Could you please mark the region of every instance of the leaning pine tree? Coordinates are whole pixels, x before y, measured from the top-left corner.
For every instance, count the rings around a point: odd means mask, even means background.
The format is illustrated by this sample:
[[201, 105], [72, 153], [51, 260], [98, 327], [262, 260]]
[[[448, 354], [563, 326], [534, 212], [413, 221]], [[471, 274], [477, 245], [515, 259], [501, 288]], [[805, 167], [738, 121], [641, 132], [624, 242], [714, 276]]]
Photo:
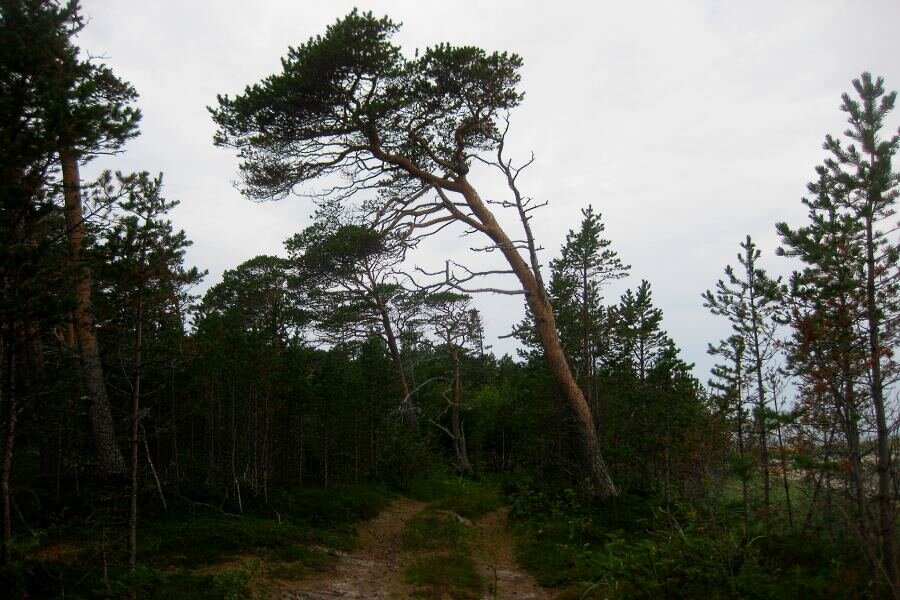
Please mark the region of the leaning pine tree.
[[[237, 97], [220, 96], [211, 113], [218, 127], [215, 143], [240, 151], [243, 192], [252, 199], [282, 199], [303, 183], [322, 180], [326, 190], [320, 195], [345, 199], [370, 191], [366, 205], [380, 229], [391, 227], [413, 240], [455, 222], [490, 239], [489, 248], [500, 251], [524, 294], [553, 376], [578, 423], [580, 448], [598, 496], [617, 494], [601, 455], [590, 409], [576, 382], [560, 343], [552, 309], [541, 275], [529, 221], [530, 202], [520, 192], [516, 180], [521, 170], [503, 156], [507, 115], [524, 97], [517, 89], [521, 59], [512, 53], [487, 53], [480, 48], [436, 45], [407, 60], [390, 40], [400, 27], [393, 21], [354, 11], [299, 47], [292, 48], [282, 62], [282, 71], [248, 87]], [[510, 190], [510, 197], [495, 204], [515, 211], [522, 230], [521, 237], [510, 237], [467, 176], [474, 161], [497, 170]], [[469, 270], [456, 280], [448, 266], [448, 283], [459, 284], [477, 275]]]

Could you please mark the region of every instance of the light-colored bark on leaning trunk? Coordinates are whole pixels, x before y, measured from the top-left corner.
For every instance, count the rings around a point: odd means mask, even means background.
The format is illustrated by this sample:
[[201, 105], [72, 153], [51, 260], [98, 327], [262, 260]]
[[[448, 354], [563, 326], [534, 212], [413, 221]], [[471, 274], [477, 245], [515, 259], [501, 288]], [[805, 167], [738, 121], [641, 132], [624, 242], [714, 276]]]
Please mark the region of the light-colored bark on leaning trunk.
[[[408, 158], [385, 151], [375, 130], [371, 128], [367, 133], [369, 140], [369, 150], [374, 158], [395, 166], [438, 191], [452, 216], [486, 235], [503, 255], [522, 287], [552, 374], [565, 402], [576, 419], [581, 458], [588, 471], [597, 497], [610, 497], [618, 494], [603, 459], [591, 411], [586, 399], [576, 381], [566, 358], [559, 339], [551, 304], [541, 281], [535, 255], [536, 251], [519, 194], [511, 174], [507, 172], [509, 185], [516, 197], [522, 226], [526, 229], [527, 244], [532, 266], [519, 253], [520, 245], [512, 241], [464, 174], [460, 174], [453, 180], [438, 177], [422, 169]], [[461, 214], [444, 193], [453, 192], [462, 196], [472, 216]]]
[[59, 151], [64, 187], [64, 210], [70, 262], [73, 268], [74, 284], [74, 326], [84, 384], [90, 400], [89, 412], [99, 469], [103, 475], [124, 475], [126, 471], [125, 461], [116, 440], [115, 429], [107, 392], [95, 329], [93, 310], [91, 302], [91, 277], [89, 269], [83, 264], [82, 256], [85, 232], [77, 153], [72, 148], [62, 147]]
[[501, 251], [523, 288], [550, 371], [566, 403], [576, 420], [580, 454], [589, 474], [597, 495], [601, 497], [617, 496], [618, 492], [610, 476], [601, 452], [599, 441], [589, 405], [569, 366], [559, 338], [551, 303], [536, 274], [519, 253], [517, 246], [507, 235], [475, 190], [468, 182], [463, 182], [461, 192], [470, 208], [484, 226], [485, 232]]

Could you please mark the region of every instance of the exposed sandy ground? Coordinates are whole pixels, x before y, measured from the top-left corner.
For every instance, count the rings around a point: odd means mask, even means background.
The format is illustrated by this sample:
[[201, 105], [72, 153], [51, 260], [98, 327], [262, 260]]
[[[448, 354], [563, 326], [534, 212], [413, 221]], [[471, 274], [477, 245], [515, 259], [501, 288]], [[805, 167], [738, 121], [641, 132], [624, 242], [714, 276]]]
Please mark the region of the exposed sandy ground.
[[[334, 568], [303, 581], [287, 583], [274, 589], [272, 597], [282, 600], [316, 600], [340, 598], [353, 599], [396, 599], [413, 598], [412, 587], [404, 583], [404, 572], [415, 560], [416, 556], [402, 551], [401, 534], [407, 522], [427, 505], [402, 497], [393, 503], [376, 518], [361, 525], [359, 545], [352, 553], [342, 556]], [[475, 523], [471, 540], [472, 556], [485, 582], [484, 599], [545, 600], [552, 597], [540, 586], [516, 564], [512, 536], [506, 527], [507, 511], [503, 508], [485, 516]]]
[[486, 582], [484, 598], [503, 600], [511, 599], [518, 600], [542, 600], [552, 598], [545, 589], [540, 587], [531, 576], [522, 570], [515, 560], [514, 543], [511, 534], [507, 528], [507, 509], [504, 508], [484, 516], [477, 522], [472, 541], [472, 556]]
[[360, 525], [360, 539], [357, 547], [352, 553], [342, 556], [333, 569], [304, 581], [293, 583], [277, 591], [274, 597], [285, 600], [328, 599], [338, 598], [363, 599], [409, 598], [411, 588], [403, 583], [403, 573], [408, 564], [402, 552], [400, 535], [409, 519], [424, 508], [426, 504], [405, 498], [401, 498], [393, 503], [374, 519]]

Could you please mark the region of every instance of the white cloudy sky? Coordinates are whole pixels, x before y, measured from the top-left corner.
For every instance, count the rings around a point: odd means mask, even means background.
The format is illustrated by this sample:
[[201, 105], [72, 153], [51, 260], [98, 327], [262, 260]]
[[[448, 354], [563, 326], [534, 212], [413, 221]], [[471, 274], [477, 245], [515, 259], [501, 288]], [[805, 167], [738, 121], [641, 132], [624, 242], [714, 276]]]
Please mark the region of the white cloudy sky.
[[[183, 201], [172, 217], [194, 242], [187, 260], [210, 271], [207, 284], [217, 283], [222, 272], [260, 253], [280, 253], [282, 241], [308, 224], [312, 206], [298, 198], [258, 205], [243, 199], [233, 186], [238, 164], [230, 152], [212, 147], [213, 126], [206, 110], [219, 94], [232, 94], [276, 71], [288, 46], [302, 43], [356, 6], [404, 23], [397, 40], [408, 51], [444, 41], [518, 53], [524, 60], [522, 86], [527, 99], [514, 114], [509, 149], [523, 159], [533, 151], [538, 159], [522, 183], [528, 195], [551, 201], [534, 225], [549, 261], [589, 202], [604, 215], [608, 235], [624, 261], [632, 265], [632, 276], [606, 293], [612, 299], [644, 278], [652, 283], [656, 303], [664, 310], [665, 326], [704, 382], [712, 361], [705, 355], [706, 343], [726, 336], [728, 327], [703, 310], [700, 294], [714, 285], [748, 233], [759, 242], [769, 271], [786, 272], [790, 267], [774, 255], [776, 220], [800, 224], [805, 215], [799, 200], [823, 155], [823, 135], [844, 130], [839, 96], [864, 69], [885, 77], [888, 89], [900, 89], [900, 1], [744, 1], [716, 0], [636, 2], [457, 0], [453, 2], [308, 0], [81, 0], [90, 22], [78, 40], [83, 49], [101, 57], [137, 88], [144, 117], [141, 137], [129, 144], [123, 156], [95, 161], [86, 172], [103, 168], [165, 172], [166, 197]], [[519, 298], [479, 297], [491, 337], [507, 333], [523, 314]], [[414, 259], [424, 266], [440, 266], [440, 255], [474, 242], [443, 239]], [[494, 181], [475, 182], [489, 195], [500, 189]], [[498, 351], [513, 351], [512, 341], [494, 341]], [[895, 114], [889, 122], [894, 129], [900, 120]]]

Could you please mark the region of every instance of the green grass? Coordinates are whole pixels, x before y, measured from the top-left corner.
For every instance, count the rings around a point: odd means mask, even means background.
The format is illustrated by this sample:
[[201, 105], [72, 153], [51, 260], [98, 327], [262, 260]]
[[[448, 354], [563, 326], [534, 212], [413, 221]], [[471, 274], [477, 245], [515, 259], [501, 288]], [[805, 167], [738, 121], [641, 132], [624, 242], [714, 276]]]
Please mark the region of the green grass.
[[460, 493], [447, 497], [433, 504], [431, 508], [450, 511], [471, 520], [477, 519], [486, 514], [501, 508], [501, 496], [497, 487], [486, 483], [471, 484]]
[[476, 519], [500, 507], [502, 502], [499, 486], [495, 482], [488, 480], [475, 481], [457, 477], [433, 476], [418, 478], [412, 481], [407, 495], [416, 500], [430, 503], [433, 509], [450, 511], [468, 519]]
[[475, 569], [473, 562], [468, 555], [457, 552], [448, 555], [444, 554], [433, 555], [422, 559], [409, 568], [406, 573], [406, 581], [416, 586], [416, 597], [439, 600], [444, 598], [463, 599], [480, 599], [483, 584]]
[[[417, 559], [406, 571], [406, 582], [415, 585], [415, 597], [429, 599], [455, 598], [460, 599], [479, 598], [484, 585], [471, 559], [469, 546], [470, 530], [448, 506], [461, 507], [466, 503], [456, 500], [457, 496], [446, 496], [443, 500], [434, 503], [411, 519], [402, 532], [403, 549], [416, 555]], [[472, 505], [485, 506], [483, 500]], [[449, 503], [451, 499], [458, 504]]]
[[464, 547], [469, 532], [464, 525], [447, 513], [442, 513], [425, 510], [414, 517], [408, 522], [402, 533], [402, 541], [404, 550], [411, 551], [453, 551]]

